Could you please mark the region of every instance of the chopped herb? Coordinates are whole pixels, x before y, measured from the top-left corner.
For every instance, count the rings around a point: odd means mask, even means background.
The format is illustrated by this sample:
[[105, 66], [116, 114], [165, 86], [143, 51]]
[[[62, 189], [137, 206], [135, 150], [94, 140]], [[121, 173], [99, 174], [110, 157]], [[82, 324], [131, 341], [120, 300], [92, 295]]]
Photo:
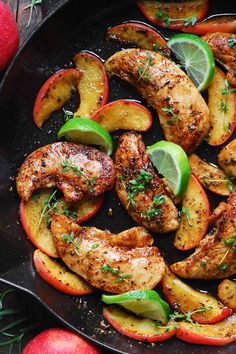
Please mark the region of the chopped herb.
[[89, 254], [95, 249], [99, 247], [99, 244], [93, 244], [90, 249], [90, 250], [87, 251], [87, 254]]
[[175, 321], [181, 321], [185, 322], [194, 323], [191, 317], [192, 317], [193, 314], [208, 311], [210, 310], [214, 307], [210, 306], [208, 307], [204, 307], [197, 309], [193, 311], [188, 311], [187, 313], [183, 312], [182, 313], [180, 312], [174, 311], [174, 313], [170, 314], [170, 319], [171, 319]]
[[221, 111], [225, 113], [228, 111], [227, 105], [226, 102], [221, 101], [220, 104], [219, 108], [220, 110]]
[[231, 246], [235, 244], [236, 242], [236, 233], [234, 233], [231, 237], [231, 238], [227, 240], [228, 239], [223, 239], [223, 240], [225, 244], [226, 245]]
[[206, 260], [201, 260], [200, 263], [201, 266], [204, 267], [206, 266], [207, 262]]
[[67, 110], [63, 109], [64, 115], [64, 119], [66, 123], [69, 119], [72, 119], [74, 115], [72, 111]]
[[172, 125], [175, 121], [179, 119], [179, 116], [178, 115], [174, 113], [173, 108], [171, 105], [170, 103], [168, 107], [167, 107], [162, 108], [162, 110], [165, 114], [170, 115], [173, 117], [167, 121], [168, 126], [169, 125]]
[[160, 214], [160, 209], [156, 208], [156, 206], [158, 206], [162, 204], [162, 203], [166, 201], [166, 199], [163, 195], [159, 194], [158, 194], [153, 197], [152, 205], [150, 209], [146, 210], [143, 212], [141, 214], [142, 217], [147, 217], [150, 221], [150, 219], [154, 219], [156, 216]]
[[71, 161], [67, 159], [65, 159], [65, 160], [61, 162], [61, 166], [63, 167], [62, 171], [64, 172], [68, 172], [70, 170], [74, 171], [77, 175], [78, 177], [83, 176], [87, 181], [87, 183], [89, 187], [89, 190], [92, 194], [94, 191], [94, 186], [96, 182], [96, 177], [89, 178], [85, 173], [75, 165], [73, 165]]
[[187, 220], [188, 223], [191, 228], [193, 226], [190, 221], [191, 217], [190, 216], [190, 212], [188, 208], [187, 210], [187, 208], [183, 206], [181, 210], [182, 215], [184, 215], [183, 220]]
[[221, 92], [224, 96], [224, 94], [226, 95], [231, 94], [236, 92], [236, 88], [229, 89], [229, 87], [230, 85], [228, 80], [226, 79], [224, 82], [225, 85], [222, 89], [221, 87]]
[[140, 192], [144, 192], [146, 189], [146, 184], [148, 184], [151, 180], [153, 177], [151, 173], [142, 169], [141, 169], [137, 178], [129, 181], [129, 184], [130, 186], [127, 198], [127, 199], [133, 207], [134, 206], [136, 205], [134, 199], [133, 199], [135, 195], [136, 195]]
[[63, 241], [65, 241], [68, 245], [73, 242], [75, 234], [74, 236], [74, 232], [71, 232], [70, 235], [64, 234], [62, 237]]
[[197, 20], [197, 17], [195, 16], [183, 18], [171, 18], [160, 9], [157, 13], [156, 12], [155, 18], [158, 18], [163, 19], [163, 22], [166, 27], [169, 27], [172, 22], [179, 21], [183, 21], [184, 25], [185, 26], [192, 25], [192, 26], [196, 24]]
[[233, 48], [235, 46], [236, 42], [235, 35], [233, 34], [232, 33], [232, 37], [228, 39], [228, 44], [227, 45], [228, 47], [232, 47], [234, 50], [236, 48]]
[[101, 271], [104, 273], [110, 272], [112, 274], [118, 276], [118, 278], [114, 281], [117, 283], [119, 283], [123, 281], [127, 281], [127, 279], [131, 277], [131, 274], [121, 274], [119, 269], [116, 269], [112, 268], [112, 266], [108, 264], [106, 264], [101, 267]]
[[24, 6], [23, 11], [27, 9], [30, 9], [29, 17], [28, 22], [26, 27], [27, 29], [30, 25], [32, 20], [33, 10], [35, 10], [35, 14], [37, 17], [37, 7], [35, 6], [40, 5], [41, 5], [43, 1], [44, 0], [31, 0], [31, 3], [25, 7]]
[[217, 268], [220, 272], [224, 272], [228, 269], [229, 265], [226, 263], [222, 264], [217, 264]]
[[140, 66], [138, 66], [137, 71], [139, 75], [138, 81], [142, 80], [141, 79], [145, 82], [149, 82], [150, 76], [150, 75], [147, 71], [150, 66], [154, 65], [154, 63], [152, 63], [152, 58], [150, 53], [148, 52], [146, 52], [146, 54], [147, 60], [145, 61], [139, 60], [140, 63], [144, 65], [144, 67]]

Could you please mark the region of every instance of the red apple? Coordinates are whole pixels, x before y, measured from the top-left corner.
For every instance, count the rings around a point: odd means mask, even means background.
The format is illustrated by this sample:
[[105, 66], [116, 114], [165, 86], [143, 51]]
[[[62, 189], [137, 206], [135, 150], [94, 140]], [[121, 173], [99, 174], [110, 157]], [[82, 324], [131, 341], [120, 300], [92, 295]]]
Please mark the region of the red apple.
[[213, 345], [213, 346], [220, 345], [225, 345], [234, 342], [236, 339], [236, 314], [233, 315], [222, 321], [215, 324], [207, 324], [201, 325], [192, 323], [182, 322], [178, 322], [178, 327], [176, 331], [176, 337], [186, 342], [194, 344]]
[[0, 72], [4, 70], [7, 66], [16, 52], [19, 46], [19, 34], [15, 19], [12, 14], [10, 9], [7, 4], [6, 4], [0, 0]]
[[165, 56], [170, 57], [170, 50], [167, 44], [165, 39], [152, 27], [148, 25], [142, 23], [136, 22], [124, 22], [109, 28], [106, 35], [107, 39], [108, 40], [120, 43], [122, 45], [133, 46], [149, 50], [153, 50]]
[[152, 123], [152, 116], [150, 111], [145, 107], [139, 103], [133, 100], [124, 99], [120, 99], [109, 103], [102, 107], [91, 116], [91, 120], [95, 121], [101, 125], [105, 129], [109, 132], [113, 132], [120, 129], [125, 130], [147, 131], [151, 127]]
[[77, 87], [80, 97], [80, 103], [78, 108], [74, 114], [74, 116], [79, 116], [83, 118], [88, 118], [98, 109], [106, 104], [108, 97], [108, 81], [106, 71], [102, 61], [98, 56], [92, 53], [85, 51], [80, 51], [73, 59], [76, 66], [78, 68], [82, 71], [83, 74], [81, 79], [78, 83]]
[[149, 1], [145, 0], [138, 0], [137, 4], [139, 8], [145, 17], [150, 21], [162, 27], [167, 27], [170, 29], [178, 29], [185, 28], [187, 21], [191, 22], [192, 19], [196, 19], [198, 21], [202, 20], [207, 14], [209, 5], [207, 0], [192, 0], [173, 2], [175, 1], [159, 1], [153, 0]]
[[236, 29], [236, 17], [234, 14], [230, 15], [226, 15], [222, 14], [220, 15], [214, 15], [209, 17], [205, 19], [201, 22], [197, 23], [193, 26], [187, 26], [183, 28], [182, 29], [183, 32], [192, 33], [200, 36], [209, 33], [222, 32], [235, 33]]
[[78, 81], [81, 79], [82, 73], [79, 69], [74, 68], [72, 69], [68, 69], [62, 70], [49, 77], [43, 85], [39, 91], [35, 101], [33, 113], [34, 121], [37, 127], [41, 128], [43, 124], [50, 116], [54, 112], [62, 108], [65, 103], [71, 98], [72, 92], [77, 90]]
[[146, 318], [140, 318], [132, 314], [125, 311], [117, 306], [111, 306], [103, 308], [103, 315], [106, 319], [117, 331], [126, 336], [142, 342], [160, 342], [165, 341], [174, 336], [176, 331], [174, 323], [170, 321], [166, 326], [155, 326], [156, 323], [157, 322]]
[[45, 281], [58, 290], [66, 294], [73, 295], [75, 296], [88, 294], [92, 292], [93, 288], [83, 279], [76, 274], [71, 271], [66, 269], [63, 265], [57, 262], [52, 258], [48, 256], [38, 249], [34, 253], [33, 258], [34, 264], [39, 274]]
[[65, 329], [55, 328], [50, 328], [45, 330], [37, 335], [32, 339], [30, 341], [23, 350], [21, 354], [101, 354], [101, 351], [96, 348], [85, 340], [80, 336], [76, 334], [71, 331]]

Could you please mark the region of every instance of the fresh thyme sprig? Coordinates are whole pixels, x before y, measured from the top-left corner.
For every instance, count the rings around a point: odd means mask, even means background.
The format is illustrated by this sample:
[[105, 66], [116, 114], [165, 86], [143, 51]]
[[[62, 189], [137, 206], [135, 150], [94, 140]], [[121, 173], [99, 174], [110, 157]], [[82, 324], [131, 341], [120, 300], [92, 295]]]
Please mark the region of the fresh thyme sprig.
[[227, 186], [230, 191], [234, 191], [234, 188], [231, 178], [225, 179], [210, 179], [212, 178], [203, 177], [202, 179], [202, 183], [203, 182], [205, 187], [207, 188], [209, 187], [209, 183], [213, 182], [218, 183], [222, 183], [226, 182], [227, 184]]
[[173, 110], [173, 108], [171, 104], [169, 104], [168, 107], [166, 107], [162, 108], [162, 110], [165, 114], [173, 116], [170, 118], [172, 119], [167, 120], [167, 124], [170, 125], [172, 125], [175, 121], [179, 119], [179, 117]]
[[74, 250], [77, 255], [80, 256], [79, 249], [79, 247], [81, 243], [82, 239], [81, 237], [75, 238], [74, 232], [72, 232], [68, 235], [69, 234], [64, 234], [62, 237], [63, 241], [65, 241], [68, 245], [72, 244], [74, 246]]
[[148, 68], [153, 65], [155, 64], [153, 63], [152, 62], [152, 58], [150, 53], [148, 52], [146, 52], [147, 61], [139, 60], [140, 63], [144, 65], [144, 67], [138, 65], [137, 72], [139, 75], [138, 81], [143, 80], [145, 82], [149, 82], [150, 76], [150, 74], [148, 72]]
[[193, 311], [184, 312], [180, 312], [174, 311], [174, 313], [170, 314], [169, 318], [175, 321], [188, 322], [193, 324], [195, 323], [191, 318], [193, 314], [198, 313], [199, 313], [211, 310], [214, 307], [210, 306], [209, 307], [205, 307], [199, 308]]
[[43, 218], [45, 218], [46, 219], [48, 223], [50, 223], [52, 219], [50, 213], [54, 213], [56, 211], [58, 202], [56, 196], [57, 190], [54, 190], [48, 198], [46, 198], [44, 205], [44, 207], [42, 211], [39, 219], [38, 226], [41, 224]]
[[197, 20], [197, 17], [195, 16], [183, 18], [170, 18], [169, 15], [165, 14], [161, 8], [157, 13], [156, 12], [155, 18], [163, 19], [163, 22], [166, 27], [169, 27], [172, 22], [179, 21], [183, 21], [184, 25], [185, 26], [192, 25], [192, 26], [196, 24]]
[[127, 279], [131, 277], [131, 274], [121, 274], [119, 269], [117, 268], [113, 268], [110, 264], [106, 264], [102, 266], [101, 267], [101, 271], [104, 273], [110, 272], [112, 274], [118, 277], [115, 279], [115, 283], [119, 283], [123, 281], [127, 281]]
[[96, 182], [96, 177], [89, 178], [84, 172], [75, 165], [73, 165], [71, 161], [67, 159], [66, 159], [61, 162], [61, 166], [63, 167], [62, 171], [65, 172], [69, 171], [70, 170], [74, 171], [77, 175], [78, 177], [83, 176], [86, 180], [88, 184], [89, 188], [89, 190], [92, 194], [94, 191], [94, 186]]
[[35, 10], [35, 14], [37, 17], [37, 5], [41, 5], [43, 1], [44, 0], [31, 0], [31, 3], [25, 7], [24, 6], [23, 11], [27, 9], [30, 9], [28, 22], [26, 27], [27, 29], [30, 25], [32, 20], [33, 10]]
[[221, 259], [219, 263], [217, 264], [216, 265], [217, 270], [214, 275], [215, 275], [220, 272], [224, 272], [229, 268], [229, 264], [228, 263], [224, 263], [225, 259], [231, 250], [233, 250], [236, 254], [236, 233], [234, 233], [229, 239], [225, 239], [225, 238], [222, 239], [225, 245], [229, 247], [228, 248]]

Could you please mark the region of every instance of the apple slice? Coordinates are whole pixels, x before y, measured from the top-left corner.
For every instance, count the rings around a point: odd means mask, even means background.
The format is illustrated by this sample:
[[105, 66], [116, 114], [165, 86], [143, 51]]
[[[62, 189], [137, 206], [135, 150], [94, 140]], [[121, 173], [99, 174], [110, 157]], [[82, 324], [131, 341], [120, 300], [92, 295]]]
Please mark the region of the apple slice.
[[102, 62], [100, 58], [94, 54], [86, 51], [80, 51], [73, 59], [76, 66], [82, 71], [83, 75], [80, 81], [78, 81], [78, 89], [80, 96], [80, 104], [78, 108], [74, 114], [74, 116], [79, 116], [83, 118], [89, 118], [91, 114], [101, 107], [106, 104], [108, 96], [108, 81], [106, 71]]
[[[161, 282], [164, 293], [169, 303], [173, 308], [179, 312], [187, 313], [188, 311], [193, 312], [191, 319], [199, 323], [209, 324], [214, 323], [221, 321], [225, 318], [232, 314], [232, 310], [230, 308], [223, 305], [213, 297], [205, 293], [203, 293], [194, 289], [185, 283], [181, 280], [175, 275], [166, 267], [166, 270]], [[203, 310], [204, 311], [199, 312], [194, 312], [199, 309]]]
[[186, 342], [194, 344], [213, 345], [213, 346], [220, 345], [225, 345], [234, 342], [236, 339], [236, 314], [233, 315], [222, 321], [218, 323], [209, 325], [210, 324], [205, 324], [201, 325], [184, 322], [178, 322], [178, 327], [176, 331], [176, 337]]
[[236, 29], [236, 15], [234, 14], [220, 14], [218, 15], [213, 15], [208, 17], [201, 22], [196, 23], [194, 26], [187, 26], [183, 28], [182, 29], [183, 32], [192, 33], [200, 36], [209, 33], [223, 32], [224, 33], [235, 33]]
[[83, 295], [91, 293], [93, 289], [86, 281], [81, 278], [76, 274], [65, 268], [64, 266], [54, 259], [43, 253], [41, 250], [38, 249], [34, 251], [33, 258], [34, 264], [39, 274], [45, 281], [58, 290], [66, 294], [73, 295]]
[[146, 318], [141, 318], [129, 313], [122, 309], [117, 306], [110, 306], [103, 309], [103, 315], [106, 319], [117, 331], [126, 336], [142, 342], [160, 342], [165, 341], [174, 336], [176, 331], [176, 327], [174, 322], [170, 321], [167, 326], [156, 326], [157, 322]]
[[35, 246], [51, 257], [57, 257], [59, 256], [56, 249], [51, 235], [50, 226], [51, 216], [53, 213], [60, 212], [69, 217], [78, 223], [82, 222], [93, 216], [97, 212], [101, 206], [103, 201], [103, 196], [95, 197], [87, 197], [76, 203], [71, 203], [67, 202], [61, 197], [57, 199], [55, 191], [45, 189], [47, 190], [39, 190], [37, 194], [33, 195], [27, 203], [20, 202], [20, 215], [23, 227], [28, 237]]
[[186, 192], [183, 196], [182, 203], [182, 207], [179, 227], [176, 232], [174, 242], [175, 247], [181, 250], [188, 250], [196, 247], [199, 242], [204, 236], [207, 230], [208, 224], [208, 219], [210, 215], [210, 206], [208, 198], [203, 188], [195, 176], [191, 174]]
[[138, 0], [137, 4], [139, 8], [145, 17], [150, 21], [162, 27], [167, 27], [170, 29], [180, 29], [190, 24], [194, 24], [198, 21], [202, 20], [206, 15], [208, 11], [208, 0], [192, 0], [173, 2], [156, 1]]
[[200, 182], [204, 187], [212, 192], [222, 196], [229, 196], [233, 190], [234, 186], [229, 176], [222, 170], [217, 166], [202, 160], [199, 156], [195, 154], [190, 154], [189, 159], [190, 167], [193, 174], [197, 177]]
[[218, 296], [219, 298], [224, 304], [232, 309], [236, 312], [236, 281], [234, 281], [227, 279], [225, 279], [219, 284], [218, 289]]
[[165, 56], [170, 57], [170, 50], [164, 38], [152, 27], [142, 23], [136, 22], [125, 22], [118, 25], [109, 28], [106, 35], [108, 40], [114, 41], [119, 43], [123, 45], [133, 46], [149, 50], [153, 50]]
[[109, 103], [102, 107], [91, 116], [92, 120], [98, 123], [106, 130], [111, 133], [116, 131], [120, 129], [125, 130], [147, 131], [151, 127], [152, 123], [152, 116], [150, 111], [145, 107], [136, 101], [127, 99], [121, 99]]
[[216, 68], [214, 77], [208, 89], [208, 106], [210, 111], [211, 127], [209, 133], [208, 139], [208, 143], [213, 146], [217, 146], [222, 144], [228, 140], [233, 133], [235, 129], [236, 123], [236, 94], [232, 92], [229, 83], [226, 79], [226, 75], [223, 71], [218, 68]]
[[35, 101], [33, 113], [34, 121], [37, 127], [41, 128], [43, 124], [50, 116], [53, 112], [59, 110], [71, 97], [73, 91], [76, 91], [78, 83], [81, 79], [82, 71], [77, 68], [69, 69], [62, 70], [51, 76], [43, 85], [39, 91]]

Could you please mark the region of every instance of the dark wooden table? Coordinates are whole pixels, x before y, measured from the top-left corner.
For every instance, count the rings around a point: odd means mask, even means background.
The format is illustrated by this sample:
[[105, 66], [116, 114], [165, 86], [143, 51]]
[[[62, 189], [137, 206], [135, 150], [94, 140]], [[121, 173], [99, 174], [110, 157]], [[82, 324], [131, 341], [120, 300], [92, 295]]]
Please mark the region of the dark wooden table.
[[[0, 317], [0, 328], [2, 328], [9, 323], [27, 316], [27, 321], [17, 328], [19, 329], [29, 324], [35, 324], [36, 327], [25, 333], [22, 342], [22, 349], [26, 345], [28, 341], [38, 333], [45, 329], [52, 327], [62, 327], [62, 324], [47, 311], [35, 300], [25, 293], [16, 290], [6, 296], [3, 304], [3, 308], [12, 308], [17, 310], [18, 314], [10, 316], [5, 316], [2, 320]], [[35, 28], [53, 11], [65, 1], [61, 0], [43, 0], [41, 4], [36, 6], [33, 11], [31, 21], [28, 26], [28, 22], [31, 8], [25, 9], [24, 8], [31, 4], [31, 0], [2, 0], [9, 5], [16, 19], [20, 35], [20, 46], [24, 43]], [[16, 342], [11, 350], [11, 354], [19, 354], [19, 347]], [[0, 297], [3, 292], [7, 290], [14, 290], [0, 283]], [[9, 353], [9, 345], [2, 348], [0, 346], [0, 354], [5, 354]], [[107, 351], [103, 351], [103, 354], [107, 354], [112, 353]], [[0, 338], [0, 343], [2, 342], [3, 338]]]

